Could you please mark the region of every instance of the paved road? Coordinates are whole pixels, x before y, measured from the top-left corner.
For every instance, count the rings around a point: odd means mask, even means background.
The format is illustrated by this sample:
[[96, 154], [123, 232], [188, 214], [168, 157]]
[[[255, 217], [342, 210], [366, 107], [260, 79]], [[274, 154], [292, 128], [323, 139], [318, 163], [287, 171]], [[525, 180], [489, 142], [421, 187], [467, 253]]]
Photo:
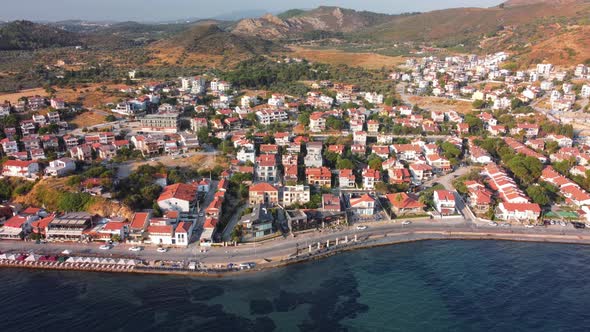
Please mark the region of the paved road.
[[470, 233], [486, 231], [495, 233], [518, 234], [565, 235], [583, 235], [590, 236], [590, 230], [577, 230], [572, 227], [562, 227], [558, 226], [527, 228], [523, 226], [501, 227], [494, 227], [487, 224], [480, 224], [469, 222], [459, 216], [458, 218], [434, 221], [427, 219], [415, 220], [409, 225], [403, 225], [399, 222], [374, 222], [364, 223], [369, 226], [364, 230], [358, 230], [355, 226], [345, 227], [338, 230], [324, 230], [320, 232], [316, 231], [296, 236], [281, 237], [261, 244], [255, 244], [240, 245], [236, 247], [209, 247], [207, 252], [200, 252], [194, 243], [188, 248], [179, 248], [171, 249], [166, 253], [157, 253], [154, 247], [147, 247], [141, 252], [128, 252], [129, 245], [119, 245], [108, 251], [98, 249], [100, 244], [84, 244], [60, 243], [36, 244], [32, 242], [14, 241], [0, 241], [0, 251], [4, 252], [13, 251], [19, 252], [31, 250], [41, 254], [57, 254], [66, 249], [70, 250], [73, 255], [109, 255], [152, 260], [156, 259], [179, 260], [194, 260], [211, 265], [217, 264], [236, 263], [251, 261], [260, 262], [264, 259], [274, 260], [294, 254], [297, 248], [307, 248], [310, 244], [314, 245], [338, 238], [342, 241], [346, 236], [350, 241], [356, 235], [359, 239], [377, 235], [405, 233], [419, 231], [446, 232], [450, 231]]

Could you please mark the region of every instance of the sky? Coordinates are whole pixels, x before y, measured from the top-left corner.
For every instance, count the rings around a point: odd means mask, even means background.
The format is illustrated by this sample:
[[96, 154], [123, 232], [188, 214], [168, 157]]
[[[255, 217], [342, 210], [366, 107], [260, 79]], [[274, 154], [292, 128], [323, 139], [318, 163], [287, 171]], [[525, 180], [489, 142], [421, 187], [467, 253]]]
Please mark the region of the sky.
[[208, 18], [237, 12], [257, 10], [274, 13], [293, 8], [314, 8], [321, 5], [334, 6], [394, 14], [406, 12], [425, 11], [455, 7], [490, 7], [500, 4], [503, 0], [418, 0], [414, 1], [402, 0], [297, 0], [202, 0], [1, 0], [0, 20], [9, 21], [20, 19], [39, 21], [55, 21], [69, 19], [123, 21], [129, 20], [142, 21], [163, 21], [187, 18]]

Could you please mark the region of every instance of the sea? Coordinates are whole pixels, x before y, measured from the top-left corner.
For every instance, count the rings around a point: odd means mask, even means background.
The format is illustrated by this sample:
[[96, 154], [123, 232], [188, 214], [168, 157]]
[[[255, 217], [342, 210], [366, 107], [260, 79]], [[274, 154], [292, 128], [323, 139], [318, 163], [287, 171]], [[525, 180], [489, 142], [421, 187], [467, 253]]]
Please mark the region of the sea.
[[590, 331], [590, 246], [562, 244], [528, 243], [493, 241], [426, 241], [347, 252], [321, 260], [294, 265], [279, 269], [229, 278], [204, 279], [188, 277], [10, 269], [0, 269], [0, 331], [233, 331], [571, 331]]

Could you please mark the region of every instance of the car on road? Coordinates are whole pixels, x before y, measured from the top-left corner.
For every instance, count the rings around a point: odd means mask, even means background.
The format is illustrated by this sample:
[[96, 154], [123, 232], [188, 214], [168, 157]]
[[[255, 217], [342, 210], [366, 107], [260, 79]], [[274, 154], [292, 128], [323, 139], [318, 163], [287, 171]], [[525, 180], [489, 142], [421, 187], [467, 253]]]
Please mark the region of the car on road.
[[498, 223], [492, 221], [488, 223], [489, 226], [493, 226], [494, 227], [498, 226]]
[[103, 245], [102, 245], [98, 248], [101, 250], [110, 250], [111, 248], [111, 246], [107, 244]]
[[524, 226], [527, 228], [534, 228], [535, 226], [531, 224], [528, 224]]
[[567, 224], [565, 222], [561, 221], [559, 223], [560, 226], [565, 227]]
[[364, 230], [368, 228], [367, 226], [363, 225], [359, 225], [355, 228], [358, 230]]
[[201, 217], [205, 216], [204, 215], [203, 211], [202, 213], [201, 211], [198, 216]]
[[404, 221], [403, 220], [402, 225], [410, 225], [412, 222], [408, 220]]
[[503, 223], [499, 225], [502, 227], [510, 227], [512, 226], [508, 223]]
[[168, 249], [163, 247], [158, 247], [157, 250], [158, 253], [166, 253]]
[[127, 250], [137, 252], [142, 250], [143, 248], [138, 246], [135, 246], [131, 247]]

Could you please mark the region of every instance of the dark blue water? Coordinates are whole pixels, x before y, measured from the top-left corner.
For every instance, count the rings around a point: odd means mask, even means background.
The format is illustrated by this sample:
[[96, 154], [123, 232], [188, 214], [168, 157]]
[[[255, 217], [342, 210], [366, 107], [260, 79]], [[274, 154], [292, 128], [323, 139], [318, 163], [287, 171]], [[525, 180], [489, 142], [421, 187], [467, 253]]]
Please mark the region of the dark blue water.
[[590, 324], [590, 246], [480, 241], [446, 241], [442, 242], [423, 242], [352, 252], [315, 262], [245, 277], [206, 280], [180, 277], [82, 273], [4, 269], [0, 271], [0, 331], [325, 331], [589, 331]]

